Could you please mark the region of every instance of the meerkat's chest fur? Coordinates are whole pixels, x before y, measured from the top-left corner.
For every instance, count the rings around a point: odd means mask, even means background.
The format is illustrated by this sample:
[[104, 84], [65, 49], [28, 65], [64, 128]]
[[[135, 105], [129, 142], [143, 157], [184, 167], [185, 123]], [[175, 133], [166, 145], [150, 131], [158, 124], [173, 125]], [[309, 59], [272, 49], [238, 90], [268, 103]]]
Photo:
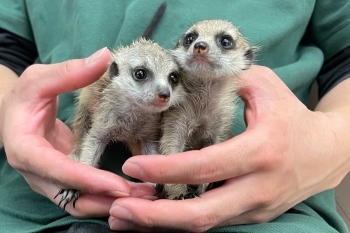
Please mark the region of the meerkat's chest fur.
[[[135, 140], [139, 140], [143, 141], [147, 139], [150, 135], [158, 134], [160, 119], [160, 113], [156, 112], [152, 112], [146, 111], [133, 103], [132, 97], [127, 97], [121, 94], [119, 97], [113, 96], [113, 98], [109, 98], [108, 89], [104, 94], [104, 96], [98, 106], [94, 114], [96, 114], [96, 118], [105, 118], [98, 121], [104, 122], [104, 125], [110, 128], [112, 133], [111, 138], [122, 141]], [[101, 112], [105, 113], [102, 116]], [[109, 90], [112, 92], [114, 90]]]
[[183, 109], [186, 115], [190, 117], [188, 128], [188, 135], [189, 137], [186, 150], [191, 149], [200, 149], [204, 147], [227, 139], [231, 136], [230, 131], [235, 107], [234, 102], [236, 98], [236, 95], [234, 91], [235, 85], [233, 78], [228, 78], [216, 79], [208, 81], [204, 81], [200, 79], [193, 79], [192, 77], [190, 82], [184, 84], [188, 94], [187, 97], [187, 104], [192, 107], [184, 106]]

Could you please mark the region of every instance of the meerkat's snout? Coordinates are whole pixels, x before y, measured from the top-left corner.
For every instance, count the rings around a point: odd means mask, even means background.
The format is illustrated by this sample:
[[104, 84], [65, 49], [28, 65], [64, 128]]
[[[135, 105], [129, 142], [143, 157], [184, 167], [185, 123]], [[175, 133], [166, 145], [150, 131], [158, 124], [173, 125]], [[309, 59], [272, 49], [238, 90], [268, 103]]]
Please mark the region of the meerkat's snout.
[[162, 102], [166, 103], [169, 102], [170, 98], [170, 91], [168, 90], [164, 90], [159, 92], [158, 92], [157, 96], [157, 100], [158, 102]]
[[197, 54], [200, 55], [204, 55], [208, 52], [209, 48], [209, 45], [205, 42], [201, 41], [203, 42], [198, 42], [194, 45], [193, 50], [193, 52], [196, 56]]

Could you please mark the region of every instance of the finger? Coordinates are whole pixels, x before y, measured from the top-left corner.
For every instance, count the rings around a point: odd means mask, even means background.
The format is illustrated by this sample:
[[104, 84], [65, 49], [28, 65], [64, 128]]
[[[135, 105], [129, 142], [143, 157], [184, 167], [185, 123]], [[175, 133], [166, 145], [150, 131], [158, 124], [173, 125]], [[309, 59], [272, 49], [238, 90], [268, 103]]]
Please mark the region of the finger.
[[140, 232], [156, 232], [152, 229], [151, 229], [144, 227], [139, 226], [130, 221], [126, 220], [123, 220], [110, 216], [108, 220], [109, 225], [112, 230], [119, 231], [131, 231], [129, 230]]
[[[147, 181], [158, 183], [187, 183], [191, 184], [211, 182], [217, 181], [249, 173], [258, 169], [269, 163], [265, 160], [270, 157], [264, 156], [259, 156], [263, 151], [267, 155], [277, 148], [268, 148], [267, 140], [273, 136], [276, 138], [276, 130], [282, 130], [287, 127], [284, 120], [286, 117], [277, 117], [286, 112], [281, 113], [279, 105], [276, 105], [278, 101], [284, 101], [282, 105], [290, 104], [288, 108], [293, 113], [298, 110], [298, 106], [303, 106], [302, 111], [305, 108], [289, 90], [281, 80], [270, 70], [264, 67], [255, 66], [242, 77], [241, 76], [242, 84], [240, 92], [246, 103], [246, 120], [248, 124], [247, 129], [245, 132], [225, 142], [202, 149], [198, 151], [194, 151], [166, 156], [149, 156], [145, 157], [141, 156], [132, 157], [123, 165], [123, 171], [130, 176]], [[282, 138], [277, 138], [282, 145], [284, 145]], [[275, 124], [271, 128], [271, 122]]]
[[245, 119], [248, 127], [254, 127], [256, 123], [260, 123], [259, 121], [272, 116], [277, 113], [281, 109], [276, 109], [280, 102], [284, 106], [289, 105], [289, 108], [295, 110], [299, 107], [306, 108], [296, 97], [284, 82], [270, 69], [266, 67], [254, 65], [248, 70], [239, 76], [240, 84], [238, 89], [238, 93], [245, 105]]
[[50, 98], [62, 93], [72, 91], [90, 84], [95, 81], [106, 71], [107, 65], [110, 59], [110, 53], [107, 48], [103, 48], [92, 55], [88, 58], [84, 59], [75, 59], [56, 64], [48, 65], [34, 65], [29, 67], [22, 75], [20, 80], [21, 85], [17, 85], [18, 90], [22, 92], [21, 96], [25, 99], [31, 99], [35, 95], [42, 98], [49, 97]]
[[[179, 229], [192, 232], [203, 232], [211, 228], [218, 226], [247, 223], [248, 222], [258, 222], [260, 216], [252, 215], [253, 216], [245, 215], [246, 212], [267, 206], [266, 201], [268, 198], [262, 194], [256, 193], [256, 189], [263, 188], [264, 185], [261, 181], [259, 186], [254, 176], [249, 176], [236, 178], [229, 181], [219, 188], [211, 190], [202, 194], [200, 198], [188, 199], [180, 201], [164, 200], [151, 201], [140, 199], [131, 198], [131, 197], [117, 199], [113, 204], [109, 214], [118, 220], [126, 221], [123, 226], [121, 222], [114, 223], [115, 228], [118, 223], [122, 227], [129, 227], [132, 229], [138, 229], [139, 227], [154, 228], [162, 228]], [[235, 191], [239, 186], [239, 192]], [[246, 218], [240, 218], [241, 215]], [[272, 192], [273, 188], [269, 190]]]
[[[194, 232], [203, 232], [207, 230], [212, 226], [210, 222], [202, 222], [208, 220], [206, 215], [204, 206], [200, 207], [200, 203], [194, 203], [203, 198], [192, 199], [183, 201], [163, 200], [152, 201], [128, 197], [116, 200], [113, 204], [109, 214], [114, 218], [119, 220], [113, 223], [114, 229], [119, 230], [134, 230], [157, 229], [167, 229]], [[199, 208], [196, 211], [195, 208]]]
[[[113, 197], [105, 195], [99, 195], [87, 193], [82, 193], [79, 195], [79, 199], [73, 207], [73, 202], [68, 203], [66, 206], [65, 211], [77, 218], [80, 218], [105, 217], [109, 216], [109, 210], [112, 204], [115, 200], [115, 197]], [[57, 206], [60, 200], [57, 198], [53, 200]], [[59, 206], [62, 207], [62, 205]]]
[[154, 185], [153, 185], [149, 183], [136, 183], [128, 181], [127, 181], [129, 185], [131, 190], [130, 192], [130, 196], [142, 198], [150, 200], [156, 200], [157, 198], [155, 195], [156, 191]]
[[[85, 193], [81, 193], [78, 200], [75, 204], [74, 208], [72, 202], [67, 204], [65, 207], [65, 211], [77, 218], [104, 217], [109, 216], [109, 210], [115, 198], [110, 196], [102, 195], [97, 195]], [[54, 198], [54, 197], [60, 189], [56, 185], [49, 180], [43, 178], [34, 174], [31, 174], [26, 172], [22, 172], [23, 175], [27, 182], [34, 191], [46, 197], [58, 206], [61, 198]], [[61, 209], [64, 205], [60, 205]]]
[[[123, 220], [110, 216], [108, 220], [109, 225], [112, 230], [121, 231], [127, 231], [146, 232], [169, 232], [169, 229], [163, 229], [157, 228], [159, 229], [153, 228], [149, 228], [142, 226], [138, 225], [131, 221]], [[170, 231], [173, 232], [175, 231]]]
[[253, 65], [252, 67], [240, 75], [239, 78], [240, 84], [238, 89], [238, 93], [243, 100], [249, 99], [251, 103], [262, 102], [269, 103], [271, 99], [273, 99], [277, 96], [295, 96], [288, 87], [272, 70], [268, 68], [263, 66]]
[[[99, 217], [108, 216], [109, 210], [114, 200], [115, 202], [115, 197], [104, 195], [98, 195], [80, 192], [79, 199], [75, 204], [75, 208], [72, 201], [65, 206], [65, 210], [76, 217]], [[60, 198], [54, 198], [60, 189], [57, 185], [48, 180], [34, 174], [26, 172], [21, 172], [23, 176], [32, 189], [36, 192], [44, 196], [45, 196], [57, 205], [61, 202]], [[128, 182], [131, 188], [130, 195], [134, 197], [145, 198], [145, 199], [154, 200], [157, 198], [152, 196], [155, 192], [155, 191], [151, 184], [141, 183]], [[64, 207], [61, 204], [60, 207]]]
[[57, 150], [63, 153], [64, 154], [68, 154], [71, 150], [73, 146], [74, 141], [73, 139], [73, 135], [71, 129], [61, 121], [57, 118], [55, 121], [54, 129], [49, 131], [50, 132], [45, 135], [45, 137], [50, 144]]
[[258, 156], [263, 140], [256, 141], [252, 142], [251, 138], [266, 138], [265, 130], [248, 130], [243, 134], [239, 135], [225, 142], [198, 150], [190, 151], [166, 156], [162, 155], [135, 156], [128, 159], [124, 164], [122, 168], [124, 173], [132, 177], [154, 183], [183, 183], [192, 184], [205, 183], [223, 180], [240, 175], [249, 173], [258, 169], [264, 163], [263, 158]]
[[16, 145], [22, 145], [14, 149], [14, 153], [22, 154], [27, 156], [16, 157], [17, 159], [21, 159], [21, 161], [11, 161], [11, 165], [19, 164], [19, 167], [14, 166], [15, 169], [37, 174], [43, 178], [50, 180], [55, 183], [61, 188], [71, 188], [94, 194], [106, 194], [117, 197], [130, 195], [130, 188], [127, 182], [121, 177], [109, 172], [98, 169], [76, 162], [70, 159], [64, 154], [54, 149], [49, 143], [39, 136], [31, 135], [24, 135], [16, 139]]
[[108, 220], [109, 225], [112, 230], [123, 231], [130, 231], [130, 230], [138, 232], [181, 232], [183, 233], [185, 231], [181, 230], [171, 229], [171, 231], [170, 231], [169, 227], [168, 229], [154, 228], [150, 228], [138, 225], [131, 221], [123, 220], [110, 216]]

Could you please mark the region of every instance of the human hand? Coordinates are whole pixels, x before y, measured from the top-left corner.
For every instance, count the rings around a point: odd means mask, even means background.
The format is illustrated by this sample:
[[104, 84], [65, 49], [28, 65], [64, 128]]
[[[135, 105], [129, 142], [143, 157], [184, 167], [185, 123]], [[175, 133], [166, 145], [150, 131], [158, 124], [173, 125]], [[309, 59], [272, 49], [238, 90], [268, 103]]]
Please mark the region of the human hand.
[[51, 65], [34, 65], [28, 68], [16, 82], [11, 91], [4, 96], [0, 111], [0, 141], [4, 142], [8, 161], [10, 165], [21, 173], [33, 190], [47, 197], [57, 205], [61, 198], [54, 199], [55, 194], [62, 188], [74, 188], [83, 192], [74, 209], [70, 203], [65, 210], [77, 218], [107, 216], [112, 203], [116, 197], [129, 196], [142, 196], [153, 193], [154, 189], [146, 185], [139, 185], [127, 182], [122, 178], [114, 174], [84, 165], [69, 159], [66, 155], [71, 150], [73, 139], [71, 130], [62, 122], [56, 116], [58, 101], [58, 94], [65, 92], [72, 91], [87, 85], [98, 79], [105, 71], [111, 55], [106, 48], [97, 52], [88, 59], [79, 59]]
[[195, 151], [191, 151], [167, 156], [161, 155], [135, 156], [126, 161], [123, 167], [123, 171], [130, 176], [143, 180], [155, 183], [174, 183], [197, 184], [226, 180], [222, 186], [204, 193], [198, 198], [188, 199], [179, 201], [165, 200], [150, 201], [131, 197], [116, 199], [110, 211], [109, 225], [115, 230], [129, 230], [150, 231], [164, 229], [184, 230], [194, 232], [202, 232], [214, 227], [242, 224], [265, 222], [270, 221], [305, 199], [319, 192], [335, 187], [340, 181], [337, 170], [342, 166], [343, 161], [334, 160], [336, 139], [332, 130], [332, 117], [328, 114], [308, 110], [273, 72], [266, 67], [254, 66], [240, 77], [241, 83], [239, 94], [245, 103], [245, 117], [247, 128], [245, 132], [225, 142]]

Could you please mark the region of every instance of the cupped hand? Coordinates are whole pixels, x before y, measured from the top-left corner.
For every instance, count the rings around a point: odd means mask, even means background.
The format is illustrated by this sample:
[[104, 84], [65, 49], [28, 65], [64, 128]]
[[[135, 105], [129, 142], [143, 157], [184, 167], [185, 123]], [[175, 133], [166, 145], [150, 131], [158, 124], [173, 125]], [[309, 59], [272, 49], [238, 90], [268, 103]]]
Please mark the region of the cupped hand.
[[72, 147], [73, 139], [71, 130], [62, 122], [56, 118], [58, 95], [62, 93], [72, 91], [85, 86], [97, 80], [105, 71], [110, 58], [110, 52], [106, 49], [101, 49], [87, 59], [78, 59], [51, 65], [31, 65], [16, 82], [11, 91], [4, 96], [0, 111], [0, 139], [4, 142], [7, 158], [10, 165], [21, 173], [33, 190], [47, 197], [57, 205], [61, 198], [54, 199], [57, 192], [62, 188], [74, 188], [83, 192], [75, 207], [70, 204], [66, 206], [66, 211], [77, 217], [91, 217], [108, 216], [108, 212], [112, 203], [116, 197], [150, 195], [155, 190], [145, 185], [133, 184], [114, 174], [81, 164], [70, 159], [66, 156]]
[[110, 210], [109, 224], [113, 230], [130, 230], [149, 231], [165, 229], [170, 229], [195, 232], [202, 232], [214, 227], [241, 224], [265, 222], [272, 220], [292, 207], [312, 195], [336, 186], [341, 181], [336, 178], [337, 170], [341, 165], [342, 161], [334, 161], [336, 139], [331, 127], [331, 116], [321, 112], [312, 112], [305, 107], [279, 78], [269, 68], [254, 66], [240, 77], [241, 83], [239, 94], [245, 103], [245, 119], [247, 126], [246, 131], [225, 142], [196, 151], [192, 151], [166, 156], [159, 155], [141, 156], [135, 156], [126, 161], [123, 167], [123, 171], [130, 176], [143, 180], [156, 183], [179, 183], [196, 184], [226, 180], [222, 186], [204, 193], [198, 198], [188, 199], [179, 201], [167, 200], [161, 200], [151, 201], [129, 197], [117, 199]]

